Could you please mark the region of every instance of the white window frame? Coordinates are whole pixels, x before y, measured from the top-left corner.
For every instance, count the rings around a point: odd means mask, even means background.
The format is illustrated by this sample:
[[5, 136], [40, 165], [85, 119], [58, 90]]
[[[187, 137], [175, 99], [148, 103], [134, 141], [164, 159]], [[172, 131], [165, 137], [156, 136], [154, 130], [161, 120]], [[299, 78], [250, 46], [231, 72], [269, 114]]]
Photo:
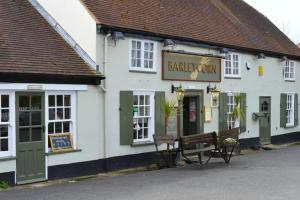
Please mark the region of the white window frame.
[[284, 70], [283, 77], [284, 75], [284, 80], [289, 81], [295, 81], [296, 71], [296, 62], [290, 60], [286, 60], [285, 63], [284, 68], [283, 72]]
[[[148, 142], [153, 142], [153, 138], [152, 135], [154, 134], [155, 130], [154, 131], [155, 117], [155, 99], [154, 101], [155, 92], [151, 91], [133, 91], [133, 96], [138, 95], [149, 95], [150, 97], [150, 122], [148, 126], [148, 138], [138, 139], [133, 139], [133, 143]], [[134, 121], [133, 122], [134, 124]]]
[[287, 113], [286, 116], [286, 127], [293, 127], [294, 125], [294, 118], [295, 106], [294, 102], [295, 98], [295, 93], [287, 93], [287, 100], [286, 104], [287, 102], [286, 113]]
[[[8, 125], [8, 151], [0, 151], [0, 158], [7, 157], [15, 156], [15, 116], [15, 94], [14, 92], [6, 91], [0, 91], [0, 95], [7, 95], [9, 96], [9, 121], [7, 122], [1, 122], [1, 115], [0, 118], [0, 125]], [[1, 96], [0, 97], [0, 109], [1, 107]]]
[[[156, 72], [157, 67], [156, 69], [157, 49], [157, 42], [149, 40], [134, 39], [130, 39], [129, 42], [129, 70], [132, 71], [149, 72]], [[141, 42], [141, 67], [133, 67], [132, 64], [132, 42], [134, 41]], [[144, 65], [144, 61], [145, 61], [144, 57], [145, 49], [144, 50], [145, 43], [153, 43], [153, 68], [145, 68]]]
[[[48, 124], [52, 122], [59, 122], [64, 120], [49, 120], [49, 96], [54, 95], [70, 95], [71, 99], [71, 116], [69, 121], [71, 121], [70, 131], [73, 145], [74, 150], [75, 149], [77, 149], [77, 109], [77, 105], [76, 92], [74, 91], [46, 91], [45, 94], [45, 126], [46, 138], [49, 138], [48, 137]], [[46, 139], [45, 146], [46, 144], [46, 153], [50, 151], [48, 141], [47, 143], [48, 139]]]
[[[225, 54], [224, 65], [224, 77], [227, 78], [240, 78], [241, 76], [241, 55], [237, 53], [233, 52], [232, 52]], [[234, 74], [233, 72], [234, 70], [234, 64], [236, 63], [233, 59], [234, 56], [237, 56], [238, 57], [237, 61], [238, 67], [238, 74]], [[228, 63], [230, 63], [230, 73], [226, 73], [226, 69], [228, 69], [227, 64]], [[229, 55], [232, 58], [229, 60], [225, 58]]]
[[[227, 104], [228, 108], [227, 113], [227, 128], [229, 129], [231, 126], [231, 129], [239, 127], [239, 120], [235, 121], [233, 121], [231, 115], [233, 111], [234, 107], [236, 103], [234, 97], [234, 96], [238, 94], [238, 92], [227, 92], [227, 97], [228, 99]], [[233, 123], [235, 126], [236, 127], [232, 127]], [[231, 103], [230, 98], [232, 98], [232, 102]], [[232, 110], [230, 109], [232, 106]]]

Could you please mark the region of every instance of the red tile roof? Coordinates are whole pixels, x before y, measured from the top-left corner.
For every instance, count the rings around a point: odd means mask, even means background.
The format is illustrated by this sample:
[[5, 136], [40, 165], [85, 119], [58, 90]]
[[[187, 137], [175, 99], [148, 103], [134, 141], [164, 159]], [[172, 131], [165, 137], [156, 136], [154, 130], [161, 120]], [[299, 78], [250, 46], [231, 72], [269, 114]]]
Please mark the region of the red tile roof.
[[101, 74], [98, 73], [87, 65], [69, 45], [55, 31], [27, 0], [1, 0], [0, 5], [0, 73], [1, 77], [5, 77], [6, 74], [14, 74], [18, 77], [26, 76], [27, 77], [50, 77], [55, 78], [60, 77], [61, 81], [68, 77], [76, 82], [76, 78], [93, 79], [98, 80], [102, 78]]
[[81, 0], [96, 18], [99, 24], [117, 29], [134, 30], [140, 33], [156, 35], [162, 37], [171, 37], [184, 40], [210, 44], [240, 49], [257, 52], [262, 52], [277, 55], [275, 56], [285, 55], [297, 58], [300, 58], [300, 50], [273, 24], [264, 16], [242, 0], [137, 0]]

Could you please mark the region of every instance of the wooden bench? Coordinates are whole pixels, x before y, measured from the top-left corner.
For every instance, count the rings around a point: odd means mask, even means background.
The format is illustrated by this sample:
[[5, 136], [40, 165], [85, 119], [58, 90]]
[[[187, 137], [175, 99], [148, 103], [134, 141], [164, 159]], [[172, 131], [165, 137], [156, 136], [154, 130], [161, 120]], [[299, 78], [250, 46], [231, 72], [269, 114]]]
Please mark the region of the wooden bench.
[[[163, 159], [167, 166], [168, 167], [169, 167], [173, 166], [173, 160], [172, 155], [175, 151], [175, 157], [177, 156], [177, 152], [178, 152], [175, 147], [175, 140], [173, 136], [171, 135], [153, 135], [154, 142], [156, 150], [160, 155], [162, 159]], [[166, 144], [166, 149], [162, 150], [159, 150], [159, 146], [164, 145], [162, 144]], [[165, 155], [166, 154], [168, 155]]]
[[[219, 134], [219, 139], [218, 146], [220, 153], [222, 157], [226, 163], [229, 163], [231, 158], [234, 151], [237, 150], [237, 153], [239, 153], [239, 145], [238, 140], [239, 132], [239, 128], [236, 128], [232, 129], [224, 131], [220, 131]], [[232, 139], [233, 139], [237, 142], [232, 144], [231, 144], [225, 141], [229, 138]]]
[[203, 163], [202, 158], [202, 154], [205, 152], [209, 153], [208, 154], [208, 158], [205, 162], [206, 165], [210, 160], [214, 152], [218, 152], [217, 138], [216, 131], [211, 133], [197, 134], [188, 136], [184, 136], [180, 137], [180, 150], [182, 154], [183, 157], [188, 161], [192, 163], [194, 162], [187, 156], [197, 155], [199, 160], [199, 162], [202, 166]]

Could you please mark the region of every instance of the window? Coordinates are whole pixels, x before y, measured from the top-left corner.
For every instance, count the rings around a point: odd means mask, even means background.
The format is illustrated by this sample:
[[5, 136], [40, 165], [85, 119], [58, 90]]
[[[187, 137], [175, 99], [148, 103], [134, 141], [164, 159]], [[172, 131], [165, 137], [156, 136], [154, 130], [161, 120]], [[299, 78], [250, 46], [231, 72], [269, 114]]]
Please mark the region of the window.
[[284, 79], [287, 80], [295, 80], [295, 62], [287, 60], [285, 63], [284, 72]]
[[10, 155], [12, 151], [11, 146], [12, 142], [11, 133], [11, 112], [12, 114], [11, 107], [11, 103], [12, 105], [11, 99], [9, 94], [0, 94], [0, 108], [1, 112], [0, 119], [0, 157], [9, 156], [11, 156]]
[[286, 120], [286, 126], [294, 126], [294, 94], [287, 94], [287, 105]]
[[240, 77], [240, 58], [238, 54], [231, 53], [227, 53], [225, 56], [225, 73], [224, 71], [225, 77]]
[[134, 100], [133, 105], [133, 136], [134, 142], [147, 141], [148, 141], [152, 140], [152, 136], [154, 132], [154, 93], [152, 92], [134, 92], [133, 97]]
[[131, 40], [130, 43], [130, 69], [132, 70], [145, 71], [155, 71], [155, 59], [156, 43], [151, 41], [135, 40]]
[[240, 125], [237, 123], [235, 123], [239, 121], [234, 121], [232, 116], [235, 106], [236, 106], [235, 97], [234, 98], [235, 94], [233, 93], [228, 93], [228, 102], [227, 106], [228, 104], [227, 120], [227, 128], [230, 129], [235, 128], [239, 126]]
[[[47, 108], [48, 114], [48, 134], [69, 133], [71, 133], [74, 141], [74, 127], [75, 125], [74, 120], [75, 116], [74, 94], [65, 94], [61, 93], [63, 94], [48, 94], [47, 96], [48, 100], [47, 104], [48, 104]], [[50, 146], [50, 143], [47, 145]]]

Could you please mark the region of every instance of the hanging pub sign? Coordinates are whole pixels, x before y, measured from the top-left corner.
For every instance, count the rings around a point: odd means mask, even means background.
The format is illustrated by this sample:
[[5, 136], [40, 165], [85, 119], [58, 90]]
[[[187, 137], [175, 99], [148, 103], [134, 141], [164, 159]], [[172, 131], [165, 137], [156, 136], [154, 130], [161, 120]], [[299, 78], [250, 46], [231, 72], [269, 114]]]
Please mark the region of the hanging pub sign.
[[162, 51], [162, 79], [165, 80], [193, 81], [206, 82], [221, 82], [221, 61], [222, 57], [207, 56], [180, 52], [166, 51]]

